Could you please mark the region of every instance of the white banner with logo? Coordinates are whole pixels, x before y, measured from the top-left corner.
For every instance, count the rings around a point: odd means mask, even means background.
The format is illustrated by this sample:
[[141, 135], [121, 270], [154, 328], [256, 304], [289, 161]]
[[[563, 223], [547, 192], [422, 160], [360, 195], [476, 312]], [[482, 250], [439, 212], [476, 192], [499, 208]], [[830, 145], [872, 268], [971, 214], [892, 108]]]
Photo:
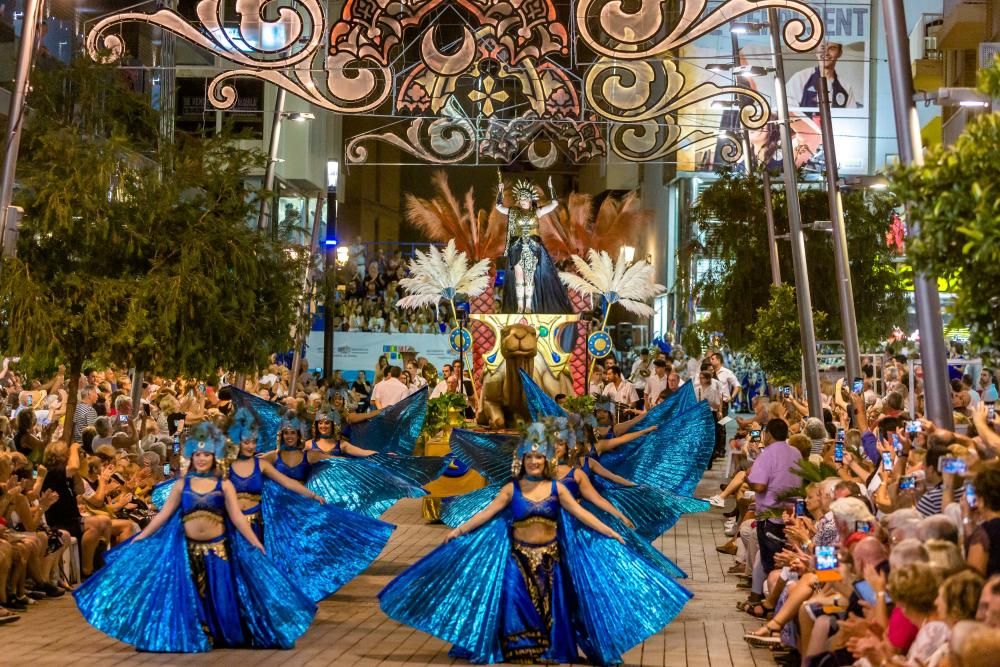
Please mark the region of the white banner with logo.
[[[344, 378], [353, 378], [356, 371], [365, 371], [370, 382], [380, 356], [385, 355], [391, 365], [403, 366], [405, 354], [412, 352], [429, 360], [439, 371], [444, 364], [451, 364], [459, 355], [452, 349], [447, 334], [378, 333], [364, 332], [334, 332], [333, 370], [342, 370]], [[307, 343], [307, 358], [310, 368], [322, 368], [324, 351], [322, 331], [310, 333]]]

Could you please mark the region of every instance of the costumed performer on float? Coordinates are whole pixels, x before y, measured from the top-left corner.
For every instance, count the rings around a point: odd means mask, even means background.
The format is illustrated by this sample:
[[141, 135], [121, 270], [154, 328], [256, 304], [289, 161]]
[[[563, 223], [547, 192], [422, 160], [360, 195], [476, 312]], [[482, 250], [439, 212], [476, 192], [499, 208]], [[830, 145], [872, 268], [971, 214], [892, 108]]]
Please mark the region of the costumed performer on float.
[[541, 241], [539, 218], [555, 210], [558, 204], [550, 176], [548, 182], [550, 201], [542, 207], [538, 206], [539, 193], [530, 181], [520, 179], [510, 188], [514, 204], [510, 208], [503, 205], [504, 184], [499, 171], [496, 210], [507, 217], [507, 230], [505, 250], [506, 270], [502, 296], [501, 313], [571, 313], [573, 310], [555, 265]]
[[284, 572], [289, 575], [312, 600], [318, 601], [330, 595], [367, 568], [377, 557], [388, 541], [395, 526], [364, 515], [326, 504], [325, 500], [299, 482], [280, 473], [271, 463], [256, 456], [260, 427], [250, 411], [240, 407], [229, 429], [229, 438], [238, 445], [238, 455], [229, 468], [229, 479], [235, 489], [241, 510], [271, 559]]
[[173, 487], [162, 509], [139, 535], [108, 553], [105, 567], [89, 578], [73, 593], [80, 611], [91, 625], [112, 637], [146, 651], [171, 652], [202, 652], [218, 647], [289, 648], [308, 628], [316, 612], [315, 604], [264, 554], [264, 547], [242, 513], [233, 484], [222, 479], [219, 462], [224, 453], [225, 437], [213, 424], [204, 421], [188, 433], [183, 450], [191, 463], [187, 474]]
[[505, 485], [487, 508], [448, 534], [446, 542], [401, 574], [379, 594], [382, 610], [392, 618], [454, 644], [452, 654], [476, 663], [517, 662], [579, 662], [580, 650], [594, 664], [618, 664], [622, 653], [654, 634], [675, 617], [691, 595], [673, 579], [627, 546], [623, 537], [581, 506], [564, 486], [553, 478], [554, 460], [552, 436], [541, 423], [530, 424], [514, 459], [515, 480]]

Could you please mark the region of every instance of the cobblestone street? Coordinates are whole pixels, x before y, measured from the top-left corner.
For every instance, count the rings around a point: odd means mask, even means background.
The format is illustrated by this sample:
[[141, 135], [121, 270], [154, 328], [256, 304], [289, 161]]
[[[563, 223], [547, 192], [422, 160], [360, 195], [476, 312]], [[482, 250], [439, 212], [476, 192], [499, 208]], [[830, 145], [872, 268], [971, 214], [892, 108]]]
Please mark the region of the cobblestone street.
[[[0, 627], [3, 663], [41, 666], [79, 664], [107, 667], [118, 665], [221, 665], [243, 667], [266, 665], [351, 666], [452, 664], [445, 643], [387, 619], [378, 608], [376, 594], [393, 577], [442, 540], [445, 528], [426, 525], [420, 516], [419, 502], [411, 500], [399, 503], [383, 517], [398, 526], [386, 550], [371, 568], [320, 605], [315, 623], [292, 651], [217, 650], [209, 654], [191, 655], [142, 654], [91, 629], [78, 614], [70, 596], [34, 605], [18, 623]], [[736, 578], [725, 574], [733, 559], [716, 553], [715, 545], [721, 543], [723, 518], [719, 509], [709, 512], [685, 517], [672, 531], [659, 539], [657, 545], [690, 575], [686, 584], [696, 595], [672, 624], [624, 656], [627, 665], [640, 665], [704, 667], [750, 667], [775, 664], [767, 650], [748, 648], [741, 635], [759, 625], [734, 607], [741, 594], [735, 587]], [[696, 494], [704, 498], [719, 488], [721, 473], [710, 470], [703, 479]]]

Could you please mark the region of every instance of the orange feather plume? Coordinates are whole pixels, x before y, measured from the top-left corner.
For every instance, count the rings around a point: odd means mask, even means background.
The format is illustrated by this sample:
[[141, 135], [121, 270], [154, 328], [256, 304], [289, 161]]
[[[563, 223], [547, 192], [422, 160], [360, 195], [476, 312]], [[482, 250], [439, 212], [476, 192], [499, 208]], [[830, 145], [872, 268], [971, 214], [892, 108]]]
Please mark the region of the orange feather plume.
[[506, 221], [493, 207], [488, 211], [476, 208], [473, 188], [468, 190], [460, 203], [451, 190], [445, 171], [436, 171], [431, 178], [436, 194], [430, 199], [420, 198], [408, 193], [405, 197], [405, 214], [408, 221], [423, 232], [430, 241], [445, 243], [454, 238], [458, 250], [464, 252], [473, 260], [499, 257], [503, 252], [506, 233]]

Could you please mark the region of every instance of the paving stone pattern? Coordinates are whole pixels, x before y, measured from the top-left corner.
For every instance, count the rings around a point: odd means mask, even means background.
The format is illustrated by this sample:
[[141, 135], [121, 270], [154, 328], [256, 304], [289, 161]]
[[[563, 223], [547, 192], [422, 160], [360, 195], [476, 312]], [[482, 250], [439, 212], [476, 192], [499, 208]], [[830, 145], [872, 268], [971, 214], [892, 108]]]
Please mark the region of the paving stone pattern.
[[[378, 608], [376, 593], [397, 574], [443, 540], [445, 527], [426, 525], [420, 516], [419, 500], [402, 500], [383, 518], [399, 526], [383, 554], [367, 571], [320, 605], [315, 623], [292, 651], [219, 650], [197, 656], [140, 653], [95, 631], [81, 619], [70, 596], [37, 604], [16, 624], [0, 626], [0, 664], [20, 664], [32, 667], [79, 664], [101, 667], [121, 665], [213, 665], [238, 667], [277, 666], [371, 666], [455, 664], [443, 642], [388, 619]], [[690, 575], [685, 583], [696, 595], [673, 623], [624, 656], [626, 665], [709, 667], [758, 667], [774, 665], [768, 650], [749, 648], [742, 639], [743, 633], [759, 626], [755, 621], [734, 607], [741, 596], [735, 588], [736, 578], [725, 574], [733, 558], [716, 553], [715, 546], [723, 540], [721, 511], [713, 508], [712, 512], [685, 516], [674, 529], [657, 540], [657, 545]], [[721, 472], [708, 471], [696, 493], [702, 498], [718, 491]]]

